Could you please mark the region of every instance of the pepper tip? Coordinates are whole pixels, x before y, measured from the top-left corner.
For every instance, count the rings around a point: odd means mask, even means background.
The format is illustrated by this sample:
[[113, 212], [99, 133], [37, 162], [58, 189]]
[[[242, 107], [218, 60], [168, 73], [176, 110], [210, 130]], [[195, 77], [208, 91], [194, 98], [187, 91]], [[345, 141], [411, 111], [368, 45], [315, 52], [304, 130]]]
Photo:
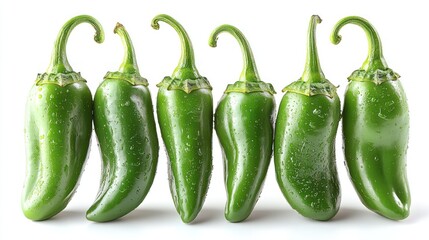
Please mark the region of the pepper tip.
[[156, 30], [159, 30], [160, 26], [159, 25], [158, 20], [156, 17], [152, 20], [151, 25], [151, 27]]
[[212, 36], [209, 40], [209, 43], [208, 43], [210, 47], [214, 47], [213, 48], [217, 47], [217, 42], [218, 38], [216, 37], [217, 38], [212, 38]]
[[104, 37], [105, 39], [103, 31], [97, 31], [95, 35], [94, 36], [94, 41], [100, 44], [104, 42]]
[[319, 25], [322, 21], [322, 20], [319, 15], [315, 14], [313, 16], [312, 14], [312, 19], [314, 19]]
[[114, 29], [114, 33], [117, 34], [118, 30], [122, 28], [124, 28], [124, 27], [121, 23], [117, 22]]
[[332, 43], [336, 45], [340, 43], [342, 39], [342, 36], [337, 34], [332, 34], [330, 39]]

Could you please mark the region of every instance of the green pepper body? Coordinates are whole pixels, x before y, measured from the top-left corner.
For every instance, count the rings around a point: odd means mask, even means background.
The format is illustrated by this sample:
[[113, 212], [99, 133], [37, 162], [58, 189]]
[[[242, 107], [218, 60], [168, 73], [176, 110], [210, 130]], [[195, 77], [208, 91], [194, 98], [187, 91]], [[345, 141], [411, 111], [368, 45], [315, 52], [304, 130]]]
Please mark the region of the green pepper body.
[[152, 28], [159, 29], [158, 21], [164, 21], [173, 27], [180, 36], [182, 44], [182, 55], [178, 65], [171, 77], [167, 77], [158, 85], [159, 89], [157, 99], [157, 109], [158, 121], [168, 157], [168, 168], [170, 189], [175, 206], [183, 222], [187, 223], [191, 222], [196, 218], [202, 207], [207, 193], [212, 171], [212, 142], [213, 120], [213, 104], [211, 87], [207, 79], [199, 75], [194, 63], [194, 55], [191, 43], [186, 32], [180, 24], [168, 15], [158, 15], [152, 21]]
[[278, 182], [284, 195], [293, 208], [304, 216], [318, 220], [327, 220], [333, 217], [338, 210], [340, 198], [339, 194], [340, 190], [335, 161], [335, 137], [340, 117], [340, 102], [338, 96], [332, 98], [322, 95], [309, 97], [299, 93], [287, 92], [280, 103], [276, 126], [275, 164]]
[[224, 165], [224, 177], [227, 194], [227, 202], [225, 206], [225, 218], [231, 222], [239, 222], [245, 220], [251, 213], [260, 195], [272, 155], [273, 139], [273, 127], [275, 103], [273, 85], [260, 81], [250, 46], [243, 34], [236, 28], [230, 25], [222, 25], [214, 30], [210, 38], [209, 44], [215, 48], [218, 35], [222, 32], [228, 32], [236, 38], [242, 48], [244, 65], [240, 80], [228, 86], [216, 109], [215, 116], [215, 127], [223, 153]]
[[358, 17], [348, 17], [339, 21], [334, 29], [331, 40], [337, 45], [340, 41], [339, 30], [345, 25], [349, 23], [357, 24], [365, 30], [370, 44], [368, 57], [361, 69], [357, 70], [349, 77], [350, 81], [346, 89], [343, 113], [343, 139], [346, 164], [350, 178], [363, 204], [371, 210], [389, 219], [398, 220], [404, 219], [409, 215], [410, 195], [406, 174], [406, 155], [408, 143], [409, 127], [409, 112], [405, 93], [399, 81], [399, 75], [389, 69], [383, 57], [380, 39], [373, 26], [365, 19]]
[[109, 72], [97, 90], [94, 101], [94, 125], [103, 161], [101, 183], [97, 198], [87, 213], [87, 218], [92, 221], [103, 222], [114, 220], [127, 214], [139, 206], [149, 191], [153, 182], [157, 165], [159, 148], [153, 111], [151, 96], [148, 87], [147, 80], [140, 76], [131, 40], [124, 27], [118, 23], [115, 29], [115, 33], [119, 34], [124, 42], [125, 50], [124, 60], [118, 72]]
[[224, 160], [224, 175], [227, 194], [227, 202], [225, 208], [225, 216], [228, 221], [233, 222], [239, 222], [245, 220], [251, 213], [260, 195], [272, 155], [273, 139], [273, 116], [275, 107], [274, 98], [270, 93], [258, 92], [244, 94], [242, 93], [231, 92], [222, 97], [217, 108], [215, 116], [215, 127], [222, 149]]
[[307, 56], [307, 61], [304, 73], [301, 79], [287, 86], [283, 91], [287, 91], [281, 101], [276, 122], [274, 154], [275, 170], [278, 182], [283, 194], [291, 206], [303, 216], [317, 220], [328, 220], [335, 216], [339, 209], [340, 201], [340, 188], [335, 159], [335, 138], [340, 118], [340, 102], [336, 93], [336, 89], [324, 76], [320, 68], [315, 41], [315, 26], [322, 20], [317, 16], [313, 16], [310, 23]]
[[68, 63], [65, 51], [67, 39], [74, 27], [83, 22], [88, 22], [98, 31], [94, 39], [101, 44], [104, 38], [103, 30], [97, 20], [89, 16], [83, 15], [69, 20], [62, 28], [56, 41], [51, 63], [46, 73], [39, 75], [35, 84], [31, 89], [26, 108], [25, 127], [25, 132], [27, 163], [26, 176], [22, 201], [22, 210], [26, 217], [32, 220], [45, 220], [54, 216], [65, 208], [76, 190], [88, 153], [92, 130], [92, 98], [91, 93], [84, 80], [79, 73], [74, 72]]
[[203, 206], [204, 200], [208, 189], [212, 168], [212, 147], [213, 107], [211, 90], [201, 89], [188, 94], [180, 90], [169, 90], [160, 88], [157, 99], [157, 111], [162, 137], [164, 141], [169, 160], [168, 165], [170, 189], [175, 205], [183, 221], [187, 223], [194, 220]]

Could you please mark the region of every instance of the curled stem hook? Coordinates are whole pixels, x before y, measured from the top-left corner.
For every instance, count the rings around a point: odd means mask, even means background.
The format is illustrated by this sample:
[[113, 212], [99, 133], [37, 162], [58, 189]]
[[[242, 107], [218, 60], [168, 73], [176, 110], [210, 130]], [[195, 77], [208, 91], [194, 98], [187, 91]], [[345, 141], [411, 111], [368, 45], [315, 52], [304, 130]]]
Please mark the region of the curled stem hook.
[[383, 56], [381, 40], [377, 32], [373, 26], [366, 19], [356, 16], [350, 16], [342, 19], [337, 22], [332, 31], [330, 39], [333, 44], [338, 44], [341, 40], [341, 35], [338, 34], [342, 27], [348, 24], [354, 24], [359, 26], [365, 31], [368, 41], [368, 55], [361, 68], [362, 70], [369, 71], [373, 71], [379, 69], [386, 70], [388, 66]]
[[50, 64], [47, 70], [47, 73], [65, 73], [74, 72], [68, 61], [66, 51], [66, 47], [69, 36], [73, 29], [78, 25], [82, 23], [88, 23], [92, 25], [96, 31], [94, 39], [97, 43], [102, 43], [104, 40], [104, 32], [102, 27], [100, 23], [96, 19], [91, 16], [87, 15], [81, 15], [73, 18], [66, 22], [61, 29], [57, 37], [52, 55]]
[[172, 78], [179, 79], [197, 79], [201, 77], [198, 72], [195, 66], [194, 53], [193, 49], [192, 44], [186, 31], [181, 24], [176, 21], [175, 19], [168, 15], [164, 14], [156, 15], [152, 20], [151, 25], [154, 29], [159, 30], [159, 21], [165, 22], [175, 29], [179, 36], [181, 43], [182, 48], [181, 52], [181, 56], [178, 65], [175, 69], [172, 75]]
[[233, 26], [224, 24], [220, 26], [213, 31], [209, 39], [209, 44], [212, 48], [217, 46], [218, 35], [223, 32], [227, 32], [234, 36], [238, 42], [241, 48], [243, 57], [243, 68], [242, 72], [240, 76], [240, 81], [247, 82], [253, 82], [260, 81], [259, 76], [252, 51], [248, 42], [244, 35], [240, 30]]

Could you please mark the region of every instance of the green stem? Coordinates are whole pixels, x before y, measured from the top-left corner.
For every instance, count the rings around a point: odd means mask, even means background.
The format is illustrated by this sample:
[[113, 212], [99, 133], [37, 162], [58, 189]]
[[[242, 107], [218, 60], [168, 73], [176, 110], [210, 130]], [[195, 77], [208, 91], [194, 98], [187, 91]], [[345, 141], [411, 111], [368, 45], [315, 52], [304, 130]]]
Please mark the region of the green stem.
[[373, 26], [365, 19], [357, 16], [349, 16], [351, 17], [346, 17], [337, 22], [337, 24], [335, 25], [331, 34], [331, 42], [334, 44], [338, 44], [341, 40], [341, 35], [339, 35], [340, 29], [347, 24], [351, 23], [360, 26], [365, 31], [368, 41], [368, 55], [361, 68], [363, 70], [368, 71], [372, 71], [378, 69], [382, 69], [384, 70], [388, 68], [388, 66], [383, 56], [382, 50], [382, 46], [380, 38], [377, 32]]
[[94, 39], [97, 43], [102, 43], [104, 40], [104, 34], [103, 29], [100, 23], [94, 18], [88, 15], [81, 15], [73, 18], [68, 21], [64, 25], [61, 29], [57, 37], [52, 55], [50, 64], [47, 70], [47, 73], [65, 73], [74, 72], [68, 61], [66, 53], [66, 47], [68, 38], [72, 30], [78, 25], [85, 22], [90, 24], [95, 28], [96, 32]]
[[227, 32], [234, 36], [238, 42], [241, 48], [243, 57], [243, 69], [241, 73], [239, 81], [248, 82], [255, 82], [260, 81], [259, 75], [257, 69], [254, 58], [253, 53], [247, 40], [241, 31], [237, 28], [233, 26], [224, 24], [220, 26], [213, 31], [209, 39], [209, 44], [212, 48], [217, 46], [218, 35], [223, 32]]
[[316, 37], [315, 33], [317, 24], [321, 23], [322, 19], [317, 15], [313, 15], [311, 18], [308, 30], [307, 51], [306, 62], [303, 74], [302, 75], [301, 80], [305, 82], [316, 83], [325, 81], [325, 77], [321, 69], [319, 61], [317, 48], [316, 41]]
[[182, 48], [181, 52], [181, 56], [178, 65], [175, 69], [172, 75], [172, 79], [178, 79], [182, 80], [189, 79], [196, 79], [201, 78], [195, 66], [194, 54], [192, 44], [187, 33], [183, 27], [183, 26], [170, 16], [165, 14], [161, 14], [154, 17], [151, 24], [152, 28], [159, 30], [159, 21], [165, 22], [175, 29], [178, 34], [180, 38]]
[[139, 73], [139, 71], [135, 54], [135, 51], [132, 42], [128, 33], [123, 25], [119, 23], [117, 23], [115, 29], [114, 28], [114, 33], [119, 35], [121, 38], [124, 48], [125, 48], [123, 61], [120, 66], [118, 71], [123, 73], [127, 73], [131, 74], [135, 73]]

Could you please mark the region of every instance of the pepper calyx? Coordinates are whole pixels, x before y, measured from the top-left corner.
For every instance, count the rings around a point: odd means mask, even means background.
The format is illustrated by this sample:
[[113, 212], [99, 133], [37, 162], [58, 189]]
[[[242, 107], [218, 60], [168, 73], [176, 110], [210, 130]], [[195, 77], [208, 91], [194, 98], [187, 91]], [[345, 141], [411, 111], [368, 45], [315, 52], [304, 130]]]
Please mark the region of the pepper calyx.
[[79, 72], [70, 72], [66, 73], [48, 73], [38, 74], [37, 78], [36, 79], [36, 85], [41, 86], [39, 85], [48, 84], [55, 84], [60, 86], [63, 87], [67, 85], [79, 82], [86, 82], [86, 81], [81, 75]]
[[299, 79], [282, 89], [282, 92], [292, 92], [302, 94], [307, 96], [324, 95], [329, 97], [332, 98], [335, 96], [337, 87], [330, 82], [329, 80], [325, 79], [321, 82], [310, 82]]
[[141, 76], [138, 72], [130, 73], [115, 71], [117, 72], [107, 72], [105, 76], [104, 75], [104, 80], [110, 79], [117, 80], [123, 80], [128, 82], [133, 85], [140, 85], [147, 86], [149, 85], [147, 79]]
[[157, 87], [164, 88], [168, 90], [181, 90], [187, 93], [188, 94], [192, 92], [193, 91], [201, 89], [207, 89], [212, 90], [212, 87], [206, 77], [202, 77], [195, 79], [187, 79], [183, 80], [181, 79], [171, 78], [170, 76], [166, 76], [161, 82], [156, 85]]
[[263, 82], [264, 81], [251, 82], [245, 81], [247, 82], [241, 81], [237, 81], [233, 84], [228, 84], [228, 85], [224, 93], [235, 92], [243, 93], [262, 92], [267, 92], [272, 95], [276, 93], [272, 84]]
[[391, 81], [395, 81], [399, 79], [400, 75], [389, 68], [385, 68], [387, 69], [378, 69], [371, 71], [369, 71], [362, 69], [355, 70], [348, 78], [349, 81], [370, 82], [374, 82], [377, 85], [384, 83], [382, 82]]

